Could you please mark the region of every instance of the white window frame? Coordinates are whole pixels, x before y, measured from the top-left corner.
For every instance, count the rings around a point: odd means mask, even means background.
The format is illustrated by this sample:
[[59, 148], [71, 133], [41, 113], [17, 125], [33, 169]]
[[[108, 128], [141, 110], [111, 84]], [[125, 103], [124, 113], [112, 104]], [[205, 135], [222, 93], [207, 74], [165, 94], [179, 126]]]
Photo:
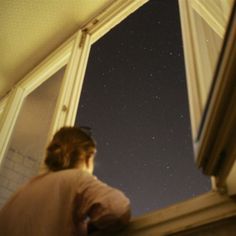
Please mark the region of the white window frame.
[[3, 97], [0, 101], [0, 118], [1, 120], [1, 115], [2, 115], [6, 106], [7, 102], [9, 96], [7, 96]]
[[[227, 9], [224, 17], [219, 16], [220, 9], [217, 8], [214, 1], [194, 0], [179, 0], [182, 33], [184, 44], [184, 51], [187, 79], [189, 103], [195, 156], [197, 166], [201, 168], [205, 174], [217, 176], [213, 180], [213, 185], [221, 191], [227, 191], [231, 195], [236, 193], [236, 183], [232, 178], [235, 174], [235, 151], [234, 147], [235, 139], [230, 131], [234, 126], [235, 109], [231, 108], [235, 106], [234, 91], [234, 84], [235, 50], [235, 31], [232, 26], [236, 24], [235, 16], [235, 0], [230, 0], [224, 4], [225, 8], [231, 6], [234, 11]], [[194, 22], [193, 11], [196, 11], [219, 36], [223, 37], [228, 21], [226, 17], [228, 13], [234, 12], [231, 16], [230, 22], [231, 26], [231, 30], [227, 30], [220, 56], [214, 74], [214, 86], [212, 85], [208, 96], [206, 105], [201, 104], [201, 94], [204, 93], [200, 88], [199, 83], [204, 83], [205, 77], [200, 74], [205, 72], [201, 66], [197, 67], [199, 60], [199, 55], [198, 53], [200, 45], [197, 44], [196, 29], [193, 30]], [[226, 109], [226, 103], [229, 108]], [[222, 161], [224, 158], [224, 164]]]
[[26, 97], [61, 68], [67, 63], [70, 56], [73, 40], [73, 38], [71, 38], [53, 53], [49, 56], [41, 63], [21, 80], [21, 81], [14, 86], [9, 93], [5, 98], [5, 102], [2, 101], [2, 105], [4, 108], [3, 113], [1, 117], [0, 124], [0, 137], [2, 137], [0, 140], [0, 166], [4, 156], [7, 149], [10, 138], [18, 116], [20, 111], [22, 107], [23, 102]]
[[[197, 40], [199, 33], [196, 28], [197, 24], [196, 19], [193, 13], [196, 12], [215, 33], [223, 40], [227, 23], [226, 16], [222, 16], [219, 11], [220, 11], [215, 5], [215, 1], [195, 0], [179, 0], [182, 34], [183, 39], [184, 43], [184, 53], [186, 68], [188, 93], [190, 108], [190, 112], [192, 129], [192, 133], [193, 139], [197, 138], [202, 115], [204, 111], [205, 105], [205, 101], [207, 97], [208, 91], [206, 91], [206, 83], [205, 72], [202, 63], [208, 63], [208, 61], [202, 61], [200, 53], [202, 45], [199, 45]], [[225, 0], [227, 4], [225, 4], [226, 6], [233, 5], [233, 0]], [[214, 55], [209, 55], [213, 60]], [[231, 9], [227, 9], [229, 13]], [[213, 69], [209, 69], [208, 73]]]

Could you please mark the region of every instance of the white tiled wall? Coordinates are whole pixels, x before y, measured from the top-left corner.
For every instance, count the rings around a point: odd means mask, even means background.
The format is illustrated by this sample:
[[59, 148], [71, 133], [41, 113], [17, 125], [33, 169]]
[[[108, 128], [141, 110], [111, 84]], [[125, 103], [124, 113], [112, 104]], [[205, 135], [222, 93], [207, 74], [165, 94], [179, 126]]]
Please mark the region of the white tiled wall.
[[38, 174], [39, 167], [40, 163], [40, 160], [36, 160], [28, 156], [25, 156], [16, 150], [12, 148], [10, 148], [3, 162], [3, 164], [0, 170], [0, 207], [4, 204], [9, 197], [22, 185], [33, 176]]

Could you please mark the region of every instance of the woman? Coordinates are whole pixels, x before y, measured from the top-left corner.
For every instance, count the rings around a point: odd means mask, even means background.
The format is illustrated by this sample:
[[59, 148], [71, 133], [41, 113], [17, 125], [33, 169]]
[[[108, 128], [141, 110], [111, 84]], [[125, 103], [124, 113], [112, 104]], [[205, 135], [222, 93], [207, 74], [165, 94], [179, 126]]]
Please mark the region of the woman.
[[96, 151], [96, 146], [94, 140], [82, 128], [64, 127], [55, 134], [47, 149], [47, 154], [45, 159], [45, 163], [49, 170], [48, 173], [37, 176], [16, 192], [3, 208], [0, 212], [0, 235], [9, 236], [54, 236], [87, 235], [88, 231], [92, 231], [96, 229], [108, 231], [118, 230], [128, 223], [130, 216], [130, 210], [129, 201], [122, 192], [110, 187], [98, 180], [92, 175], [94, 167], [94, 158]]

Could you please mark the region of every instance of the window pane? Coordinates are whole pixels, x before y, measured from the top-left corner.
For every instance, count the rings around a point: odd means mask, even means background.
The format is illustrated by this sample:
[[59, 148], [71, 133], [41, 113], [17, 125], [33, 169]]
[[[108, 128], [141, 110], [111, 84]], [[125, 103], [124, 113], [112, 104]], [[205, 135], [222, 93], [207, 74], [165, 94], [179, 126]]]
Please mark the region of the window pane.
[[109, 184], [122, 190], [130, 197], [134, 215], [138, 215], [155, 210], [200, 194], [210, 189], [210, 181], [197, 170], [194, 164], [185, 78], [181, 36], [177, 1], [151, 1], [129, 17], [101, 39], [93, 45], [91, 52], [78, 112], [77, 123], [84, 126], [91, 126], [98, 145], [98, 153], [96, 158], [95, 173], [98, 177]]
[[26, 98], [22, 107], [14, 128], [8, 150], [3, 160], [3, 163], [0, 170], [0, 206], [2, 206], [12, 193], [16, 191], [20, 185], [21, 185], [31, 177], [38, 174], [40, 164], [44, 156], [48, 133], [58, 94], [64, 72], [64, 68], [63, 68], [55, 74], [29, 95]]

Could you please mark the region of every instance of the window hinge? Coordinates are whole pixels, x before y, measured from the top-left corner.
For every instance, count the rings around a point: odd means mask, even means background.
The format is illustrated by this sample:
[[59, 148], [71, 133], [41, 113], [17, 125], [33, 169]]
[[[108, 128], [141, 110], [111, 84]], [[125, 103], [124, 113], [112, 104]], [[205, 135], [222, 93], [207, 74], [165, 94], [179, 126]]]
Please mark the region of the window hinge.
[[82, 48], [84, 45], [86, 37], [88, 30], [86, 27], [82, 32], [82, 34], [81, 39], [79, 44], [79, 48]]
[[68, 107], [65, 105], [62, 106], [62, 111], [65, 112], [69, 111], [68, 110]]
[[226, 184], [222, 184], [222, 182], [220, 185], [219, 179], [216, 177], [214, 177], [214, 179], [213, 190], [217, 192], [222, 195], [226, 195], [228, 192], [227, 186]]

